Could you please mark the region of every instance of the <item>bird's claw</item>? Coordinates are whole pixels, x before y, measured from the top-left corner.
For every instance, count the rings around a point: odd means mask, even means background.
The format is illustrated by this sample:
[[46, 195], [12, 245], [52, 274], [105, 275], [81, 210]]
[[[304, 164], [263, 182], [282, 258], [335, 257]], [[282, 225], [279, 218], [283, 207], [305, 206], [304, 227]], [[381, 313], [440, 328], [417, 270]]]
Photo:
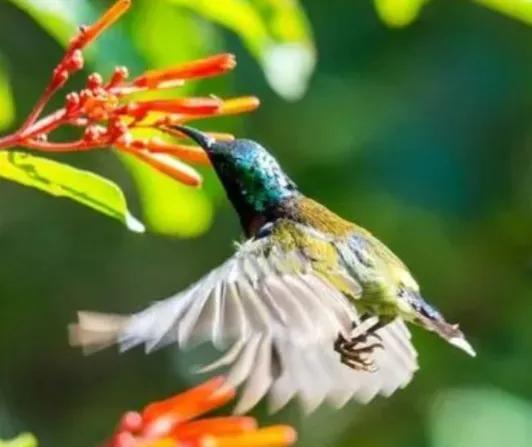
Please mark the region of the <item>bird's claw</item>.
[[[376, 334], [368, 333], [370, 334], [362, 334], [348, 340], [341, 334], [339, 334], [335, 342], [334, 347], [335, 351], [339, 353], [341, 361], [344, 364], [355, 370], [360, 370], [370, 372], [376, 372], [378, 368], [374, 360], [371, 355], [376, 348], [383, 348], [380, 337]], [[369, 344], [365, 344], [372, 334], [379, 342]]]
[[362, 360], [360, 359], [356, 361], [343, 357], [340, 358], [341, 362], [352, 369], [359, 371], [369, 372], [370, 373], [374, 373], [378, 371], [378, 368], [373, 360]]

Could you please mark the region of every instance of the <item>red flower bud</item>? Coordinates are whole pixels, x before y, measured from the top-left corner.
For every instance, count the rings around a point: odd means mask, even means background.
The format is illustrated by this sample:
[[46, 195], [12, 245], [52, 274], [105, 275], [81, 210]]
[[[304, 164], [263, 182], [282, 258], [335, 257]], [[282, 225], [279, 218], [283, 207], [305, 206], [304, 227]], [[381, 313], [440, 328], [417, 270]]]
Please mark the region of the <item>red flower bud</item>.
[[124, 414], [118, 426], [118, 431], [120, 432], [125, 431], [133, 433], [137, 433], [142, 429], [143, 421], [142, 417], [139, 412], [133, 411], [129, 411]]
[[122, 83], [126, 80], [127, 80], [129, 76], [129, 72], [126, 66], [119, 66], [117, 67], [116, 67], [109, 83], [108, 88], [111, 88], [116, 86]]
[[86, 85], [88, 89], [93, 90], [100, 88], [103, 84], [103, 80], [100, 74], [98, 73], [93, 73], [88, 76]]
[[84, 59], [81, 50], [76, 49], [64, 60], [62, 66], [70, 73], [77, 71], [82, 69], [84, 65]]
[[129, 133], [129, 128], [127, 124], [118, 117], [113, 117], [109, 120], [107, 128], [107, 132], [110, 137], [112, 141], [114, 141], [121, 138], [125, 135]]
[[57, 67], [59, 68], [54, 71], [52, 79], [48, 88], [49, 91], [54, 91], [62, 87], [67, 81], [69, 77], [69, 73], [67, 70], [60, 68], [62, 67]]
[[80, 100], [80, 104], [83, 106], [89, 99], [94, 97], [94, 93], [91, 90], [87, 89], [82, 89], [79, 94]]
[[80, 103], [80, 99], [79, 95], [75, 92], [70, 92], [72, 93], [67, 94], [65, 98], [65, 107], [67, 114], [71, 114], [72, 113], [76, 110], [78, 109]]
[[91, 125], [86, 128], [84, 132], [83, 139], [85, 142], [89, 143], [93, 143], [101, 139], [102, 136], [106, 133], [106, 129], [101, 126], [97, 125]]

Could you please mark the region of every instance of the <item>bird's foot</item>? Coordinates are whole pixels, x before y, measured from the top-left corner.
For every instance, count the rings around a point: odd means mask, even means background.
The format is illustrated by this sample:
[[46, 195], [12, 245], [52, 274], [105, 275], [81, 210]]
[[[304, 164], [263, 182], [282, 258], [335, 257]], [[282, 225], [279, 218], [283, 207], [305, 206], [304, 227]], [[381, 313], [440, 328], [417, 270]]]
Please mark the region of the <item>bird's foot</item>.
[[341, 362], [353, 369], [371, 372], [375, 372], [378, 368], [372, 355], [375, 349], [384, 348], [381, 337], [376, 331], [382, 327], [381, 321], [376, 317], [366, 317], [359, 323], [353, 322], [353, 329], [348, 340], [341, 334], [339, 334], [334, 346], [336, 351], [340, 354]]
[[[339, 353], [341, 362], [353, 369], [370, 372], [376, 372], [378, 368], [372, 355], [375, 349], [383, 347], [378, 334], [368, 334], [361, 334], [347, 340], [342, 334], [339, 334], [335, 342], [334, 347], [335, 351]], [[368, 343], [369, 338], [373, 335], [379, 342]]]

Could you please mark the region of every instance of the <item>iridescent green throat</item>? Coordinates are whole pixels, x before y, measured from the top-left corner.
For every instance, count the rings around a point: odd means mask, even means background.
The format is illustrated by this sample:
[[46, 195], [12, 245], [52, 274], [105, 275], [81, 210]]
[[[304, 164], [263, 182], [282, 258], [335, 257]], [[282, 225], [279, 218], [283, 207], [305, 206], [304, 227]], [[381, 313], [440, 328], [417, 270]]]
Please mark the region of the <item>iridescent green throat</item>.
[[238, 213], [246, 233], [252, 233], [259, 221], [266, 222], [274, 218], [276, 211], [283, 202], [298, 195], [297, 188], [295, 184], [284, 172], [274, 157], [261, 146], [253, 141], [240, 139], [229, 143], [219, 143], [212, 147], [209, 156], [231, 202]]

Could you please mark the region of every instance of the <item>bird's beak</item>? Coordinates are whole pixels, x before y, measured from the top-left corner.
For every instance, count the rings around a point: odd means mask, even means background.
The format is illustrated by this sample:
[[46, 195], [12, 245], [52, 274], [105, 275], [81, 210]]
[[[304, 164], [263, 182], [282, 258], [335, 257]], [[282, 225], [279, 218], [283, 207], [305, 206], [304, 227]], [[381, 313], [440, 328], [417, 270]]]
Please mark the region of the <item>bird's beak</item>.
[[214, 138], [196, 129], [183, 125], [173, 125], [172, 128], [184, 134], [189, 137], [193, 140], [199, 145], [208, 153], [212, 151], [214, 147], [217, 142]]

